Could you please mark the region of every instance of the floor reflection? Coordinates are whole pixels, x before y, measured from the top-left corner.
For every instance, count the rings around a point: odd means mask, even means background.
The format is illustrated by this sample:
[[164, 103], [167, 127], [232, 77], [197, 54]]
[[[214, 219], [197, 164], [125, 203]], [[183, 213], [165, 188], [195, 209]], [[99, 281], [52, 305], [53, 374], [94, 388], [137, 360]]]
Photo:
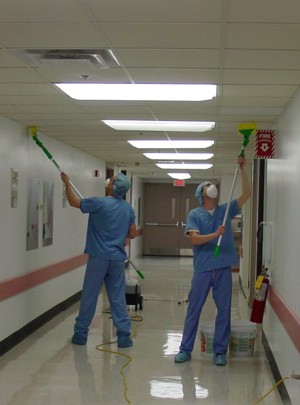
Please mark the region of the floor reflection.
[[[131, 357], [131, 362], [125, 367], [123, 379], [121, 371], [126, 359], [118, 354], [99, 351], [95, 348], [101, 344], [115, 339], [111, 316], [104, 304], [103, 296], [100, 296], [96, 314], [91, 327], [87, 346], [74, 346], [69, 343], [78, 309], [78, 304], [65, 311], [1, 357], [0, 377], [1, 405], [129, 405], [189, 404], [194, 405], [201, 403], [208, 405], [252, 405], [275, 383], [261, 342], [260, 330], [257, 334], [253, 356], [241, 358], [229, 355], [227, 367], [214, 367], [211, 357], [205, 356], [201, 351], [200, 330], [197, 336], [191, 362], [181, 364], [174, 363], [174, 356], [177, 352], [181, 341], [183, 325], [188, 303], [177, 304], [186, 299], [189, 291], [192, 273], [192, 258], [157, 258], [149, 257], [136, 260], [135, 264], [143, 272], [145, 279], [141, 281], [141, 290], [144, 300], [143, 310], [137, 312], [144, 320], [137, 325], [133, 348], [122, 350]], [[238, 274], [233, 274], [234, 281], [232, 315], [233, 319], [249, 319], [247, 303], [239, 287]], [[210, 295], [201, 315], [200, 323], [214, 320], [216, 310]], [[264, 404], [276, 405], [283, 404], [276, 390], [264, 399]], [[118, 351], [115, 342], [107, 348]], [[128, 307], [130, 314], [135, 315], [134, 307]]]

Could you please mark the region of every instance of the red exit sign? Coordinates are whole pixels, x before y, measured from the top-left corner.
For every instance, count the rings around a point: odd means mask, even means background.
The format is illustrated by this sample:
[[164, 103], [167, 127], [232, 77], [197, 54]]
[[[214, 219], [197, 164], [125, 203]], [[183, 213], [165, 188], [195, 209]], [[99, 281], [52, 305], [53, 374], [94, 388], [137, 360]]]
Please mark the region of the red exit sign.
[[173, 182], [173, 186], [180, 187], [184, 187], [185, 185], [185, 180], [178, 179], [174, 179]]

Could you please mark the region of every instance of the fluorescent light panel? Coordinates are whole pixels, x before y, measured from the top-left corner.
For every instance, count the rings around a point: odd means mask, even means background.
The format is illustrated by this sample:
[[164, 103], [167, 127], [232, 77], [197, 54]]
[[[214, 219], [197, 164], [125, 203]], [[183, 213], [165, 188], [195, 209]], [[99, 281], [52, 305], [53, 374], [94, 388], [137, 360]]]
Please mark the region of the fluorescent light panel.
[[212, 167], [214, 165], [204, 163], [190, 164], [168, 163], [158, 163], [155, 165], [162, 169], [180, 169], [184, 170], [189, 169], [195, 170], [193, 169], [208, 169]]
[[181, 149], [194, 149], [207, 148], [213, 145], [215, 141], [209, 140], [128, 140], [128, 144], [129, 143], [136, 148], [143, 149]]
[[191, 175], [188, 173], [167, 173], [171, 178], [181, 180], [185, 180], [191, 178]]
[[199, 121], [173, 121], [135, 120], [102, 120], [105, 124], [116, 130], [128, 130], [151, 131], [162, 131], [185, 132], [201, 132], [211, 130], [215, 126], [215, 122]]
[[129, 83], [125, 84], [121, 84], [115, 83], [111, 84], [105, 83], [85, 83], [53, 83], [69, 96], [74, 99], [81, 100], [121, 100], [144, 101], [199, 101], [211, 99], [216, 96], [217, 86], [209, 84], [133, 84]]
[[149, 152], [151, 153], [143, 153], [147, 158], [155, 160], [207, 160], [213, 157], [213, 153], [153, 153]]

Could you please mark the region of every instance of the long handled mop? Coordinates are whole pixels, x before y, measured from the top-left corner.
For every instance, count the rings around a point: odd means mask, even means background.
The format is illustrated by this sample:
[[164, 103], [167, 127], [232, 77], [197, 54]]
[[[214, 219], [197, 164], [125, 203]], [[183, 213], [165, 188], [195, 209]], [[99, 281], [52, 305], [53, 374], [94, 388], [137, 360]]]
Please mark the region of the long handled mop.
[[141, 279], [144, 279], [144, 276], [142, 272], [138, 269], [136, 267], [133, 262], [129, 259], [128, 258], [128, 263], [131, 264], [131, 265], [139, 276], [140, 276]]
[[[43, 151], [46, 155], [52, 162], [59, 171], [61, 174], [62, 170], [59, 165], [53, 157], [53, 156], [40, 140], [38, 139], [37, 132], [37, 128], [35, 127], [30, 127], [29, 130], [33, 140]], [[72, 188], [81, 199], [84, 197], [81, 194], [72, 182], [70, 180], [70, 184]], [[140, 277], [142, 279], [144, 279], [144, 276], [142, 272], [136, 268], [130, 260], [129, 261], [129, 262]]]
[[[240, 157], [244, 157], [245, 153], [245, 149], [249, 142], [249, 138], [252, 133], [256, 130], [256, 124], [254, 123], [246, 123], [248, 124], [243, 124], [239, 125], [238, 131], [242, 134], [244, 138], [241, 150], [239, 156]], [[238, 173], [239, 171], [239, 165], [237, 164], [234, 177], [231, 188], [227, 206], [226, 209], [223, 221], [223, 226], [225, 225], [227, 220], [230, 204], [234, 190]], [[214, 256], [217, 257], [220, 251], [220, 247], [222, 239], [222, 235], [220, 235], [216, 247], [215, 246]]]
[[[52, 162], [59, 171], [61, 174], [62, 170], [61, 168], [53, 157], [53, 156], [44, 145], [38, 138], [37, 135], [37, 131], [36, 127], [30, 127], [29, 130], [32, 137], [32, 138], [37, 145], [43, 150], [46, 155]], [[81, 199], [83, 198], [79, 191], [78, 190], [70, 180], [70, 184], [73, 189], [76, 193]]]

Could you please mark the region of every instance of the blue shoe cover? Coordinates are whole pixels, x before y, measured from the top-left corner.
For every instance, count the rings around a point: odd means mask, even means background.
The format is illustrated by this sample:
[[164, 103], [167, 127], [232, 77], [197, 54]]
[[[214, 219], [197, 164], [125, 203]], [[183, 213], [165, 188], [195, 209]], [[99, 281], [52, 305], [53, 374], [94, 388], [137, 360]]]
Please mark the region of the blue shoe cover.
[[125, 348], [130, 347], [134, 344], [133, 343], [132, 339], [128, 336], [118, 336], [117, 342], [117, 346], [120, 348]]
[[87, 341], [87, 338], [83, 336], [81, 336], [78, 334], [74, 334], [71, 340], [72, 344], [81, 345], [86, 345]]
[[227, 359], [226, 354], [214, 354], [213, 361], [214, 364], [219, 366], [223, 366], [227, 364]]
[[187, 361], [191, 360], [191, 353], [187, 352], [180, 352], [176, 354], [174, 361], [176, 363], [183, 363]]

